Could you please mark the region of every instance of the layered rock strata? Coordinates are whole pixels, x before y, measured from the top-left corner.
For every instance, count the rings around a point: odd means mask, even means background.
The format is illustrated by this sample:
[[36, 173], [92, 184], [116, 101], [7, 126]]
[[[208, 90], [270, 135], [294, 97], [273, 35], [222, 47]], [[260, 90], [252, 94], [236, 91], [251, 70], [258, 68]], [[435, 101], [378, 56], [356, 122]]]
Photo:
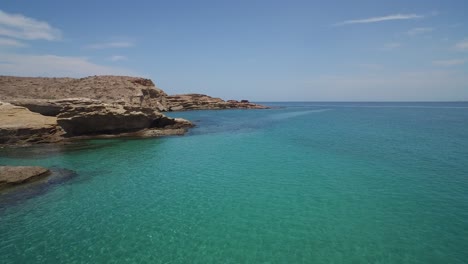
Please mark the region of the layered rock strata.
[[27, 145], [37, 143], [48, 143], [60, 141], [64, 132], [60, 126], [58, 126], [56, 117], [52, 117], [44, 116], [40, 114], [32, 112], [26, 108], [12, 105], [8, 103], [0, 102], [0, 145]]
[[[133, 106], [122, 102], [118, 104], [107, 104], [100, 101], [86, 98], [70, 98], [66, 99], [41, 101], [39, 105], [53, 105], [56, 116], [46, 116], [31, 111], [24, 107], [0, 102], [0, 146], [11, 145], [28, 145], [38, 143], [49, 143], [60, 142], [78, 136], [95, 136], [102, 135], [119, 136], [123, 133], [131, 133], [140, 131], [133, 136], [142, 136], [179, 135], [185, 133], [187, 129], [193, 126], [191, 122], [183, 119], [170, 118], [150, 108]], [[29, 108], [34, 111], [51, 113], [47, 107], [37, 107], [31, 100]]]
[[0, 101], [15, 101], [19, 104], [24, 103], [26, 108], [28, 102], [23, 99], [43, 99], [47, 100], [54, 99], [74, 98], [78, 97], [89, 98], [108, 103], [122, 102], [134, 106], [152, 108], [159, 111], [165, 111], [165, 98], [167, 95], [164, 91], [156, 87], [152, 80], [137, 77], [121, 76], [92, 76], [78, 79], [72, 78], [58, 78], [26, 77], [0, 76]]
[[206, 95], [200, 94], [182, 94], [180, 95], [172, 95], [166, 97], [166, 108], [170, 111], [176, 111], [199, 110], [210, 110], [233, 109], [265, 109], [269, 107], [251, 103], [247, 100], [240, 100], [242, 101], [232, 100], [225, 101], [220, 98], [211, 97]]

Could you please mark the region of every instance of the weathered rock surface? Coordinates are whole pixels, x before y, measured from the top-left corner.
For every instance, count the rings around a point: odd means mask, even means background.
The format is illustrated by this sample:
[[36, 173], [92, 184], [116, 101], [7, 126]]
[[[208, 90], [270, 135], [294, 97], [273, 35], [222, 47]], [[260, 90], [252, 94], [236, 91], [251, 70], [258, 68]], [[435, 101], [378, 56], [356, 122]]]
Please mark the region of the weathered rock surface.
[[63, 111], [64, 106], [59, 102], [57, 100], [39, 99], [12, 99], [14, 100], [9, 100], [9, 104], [10, 103], [17, 106], [21, 106], [26, 108], [33, 112], [38, 113], [45, 116], [56, 116]]
[[57, 122], [64, 130], [67, 136], [92, 135], [103, 134], [114, 134], [130, 132], [151, 128], [188, 128], [193, 125], [188, 121], [170, 118], [158, 112], [151, 108], [140, 107], [124, 104], [106, 104], [96, 100], [81, 98], [73, 98], [69, 99], [57, 100], [55, 102], [63, 106], [61, 113], [57, 117]]
[[[129, 105], [146, 107], [161, 111], [165, 111], [165, 101], [166, 93], [157, 87], [151, 80], [137, 77], [119, 76], [92, 76], [78, 79], [72, 78], [48, 78], [0, 76], [0, 101], [10, 102], [15, 101], [20, 104], [23, 99], [44, 99], [48, 100], [81, 97], [95, 99], [107, 103], [123, 102]], [[23, 106], [28, 107], [26, 101]]]
[[78, 79], [72, 78], [46, 78], [24, 77], [0, 76], [0, 101], [9, 102], [16, 105], [23, 106], [34, 112], [49, 116], [56, 116], [61, 110], [61, 106], [54, 103], [54, 100], [69, 98], [89, 98], [101, 101], [105, 103], [113, 104], [117, 103], [140, 107], [152, 108], [161, 112], [168, 111], [196, 110], [207, 109], [263, 109], [267, 107], [251, 103], [246, 100], [237, 101], [233, 100], [224, 101], [222, 99], [200, 94], [186, 94], [169, 96], [162, 90], [156, 87], [151, 80], [137, 77], [119, 76], [92, 76]]
[[42, 167], [30, 166], [0, 166], [0, 190], [6, 188], [16, 185], [24, 183], [46, 175], [51, 172], [47, 169]]
[[[187, 120], [170, 118], [150, 108], [128, 105], [123, 102], [112, 104], [107, 104], [100, 101], [86, 98], [70, 98], [57, 100], [41, 100], [42, 105], [53, 105], [58, 113], [57, 117], [53, 116], [46, 116], [32, 112], [24, 107], [0, 102], [0, 146], [13, 145], [30, 145], [36, 143], [51, 143], [63, 141], [69, 138], [86, 135], [93, 136], [104, 134], [109, 135], [114, 135], [145, 130], [134, 135], [147, 137], [151, 135], [157, 136], [178, 134], [185, 133], [193, 124]], [[40, 112], [46, 109], [49, 114], [48, 107], [36, 110]], [[150, 128], [158, 131], [147, 132]], [[34, 101], [30, 104], [35, 106]]]
[[0, 145], [27, 145], [35, 143], [48, 143], [60, 141], [63, 133], [63, 130], [58, 126], [56, 117], [43, 116], [37, 113], [31, 112], [26, 108], [12, 105], [8, 103], [0, 102]]
[[212, 109], [263, 109], [267, 107], [251, 103], [246, 100], [237, 101], [233, 100], [226, 101], [201, 94], [190, 94], [169, 96], [163, 91], [157, 88], [151, 80], [142, 78], [122, 76], [93, 76], [79, 79], [69, 78], [41, 78], [0, 76], [0, 100], [11, 103], [0, 103], [0, 145], [26, 145], [34, 143], [42, 143], [59, 142], [71, 137], [106, 135], [114, 136], [124, 133], [132, 133], [136, 136], [149, 136], [183, 134], [193, 124], [186, 120], [169, 118], [159, 112], [163, 111], [174, 111]]
[[202, 110], [208, 110], [231, 109], [267, 109], [268, 107], [252, 103], [247, 100], [243, 100], [239, 101], [235, 100], [231, 100], [225, 101], [220, 98], [216, 98], [201, 94], [183, 94], [179, 95], [172, 95], [166, 97], [166, 108], [170, 111]]

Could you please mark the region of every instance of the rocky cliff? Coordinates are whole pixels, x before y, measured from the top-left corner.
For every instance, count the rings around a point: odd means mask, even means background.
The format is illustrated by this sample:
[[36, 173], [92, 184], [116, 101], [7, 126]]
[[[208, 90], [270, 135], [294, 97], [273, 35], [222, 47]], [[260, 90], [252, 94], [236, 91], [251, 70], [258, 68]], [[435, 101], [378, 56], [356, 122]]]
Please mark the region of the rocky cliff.
[[193, 125], [188, 120], [170, 118], [160, 113], [166, 111], [175, 111], [213, 109], [262, 109], [267, 107], [251, 103], [246, 100], [239, 101], [231, 100], [226, 101], [201, 94], [189, 94], [169, 96], [148, 79], [124, 76], [93, 76], [79, 79], [71, 78], [47, 78], [0, 76], [0, 145], [23, 145], [39, 143], [59, 142], [71, 137], [124, 135], [144, 137], [165, 135], [182, 134]]
[[56, 117], [50, 117], [29, 111], [28, 109], [20, 106], [15, 106], [8, 103], [0, 102], [0, 146], [5, 145], [27, 145], [37, 143], [46, 143], [57, 142], [61, 140], [63, 134], [65, 133], [62, 128], [58, 126]]
[[[25, 107], [13, 105], [9, 103], [0, 102], [0, 146], [13, 145], [29, 145], [39, 143], [52, 143], [61, 142], [81, 136], [95, 137], [104, 135], [109, 136], [133, 136], [142, 137], [168, 135], [181, 135], [192, 125], [188, 120], [170, 118], [151, 108], [133, 106], [125, 103], [117, 104], [109, 104], [96, 100], [85, 98], [70, 98], [55, 100], [41, 100], [41, 106], [53, 105], [56, 109], [56, 116], [41, 115], [43, 111], [50, 113], [49, 108], [39, 108], [38, 112], [33, 112]], [[29, 103], [34, 106], [33, 100]]]
[[137, 77], [119, 76], [92, 76], [78, 79], [72, 78], [50, 78], [26, 77], [0, 76], [0, 101], [9, 102], [15, 101], [24, 102], [24, 99], [40, 99], [45, 100], [71, 98], [88, 98], [98, 100], [107, 103], [125, 103], [133, 106], [153, 108], [159, 111], [165, 111], [165, 99], [167, 94], [156, 86], [151, 80]]
[[185, 94], [168, 96], [164, 91], [156, 87], [151, 80], [137, 77], [119, 76], [92, 76], [78, 79], [72, 78], [49, 78], [27, 77], [0, 76], [0, 101], [9, 102], [13, 104], [26, 107], [32, 111], [39, 112], [44, 115], [55, 116], [60, 112], [60, 107], [49, 102], [53, 100], [71, 98], [88, 98], [97, 100], [111, 104], [125, 104], [130, 106], [151, 108], [161, 112], [168, 111], [200, 110], [213, 109], [265, 109], [267, 107], [251, 103], [246, 100], [237, 101], [233, 100], [225, 101], [219, 98], [216, 98], [201, 94]]

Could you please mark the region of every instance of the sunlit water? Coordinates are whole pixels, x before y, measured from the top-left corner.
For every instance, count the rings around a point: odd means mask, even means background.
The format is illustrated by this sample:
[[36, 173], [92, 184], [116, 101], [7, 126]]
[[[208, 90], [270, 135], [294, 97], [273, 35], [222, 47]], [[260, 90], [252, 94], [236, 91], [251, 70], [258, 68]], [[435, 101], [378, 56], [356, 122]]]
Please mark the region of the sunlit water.
[[19, 165], [40, 165], [55, 168], [55, 180], [0, 195], [0, 263], [337, 263], [468, 263], [468, 103], [271, 103], [284, 108], [265, 110], [198, 111], [170, 114], [194, 120], [197, 125], [187, 136], [137, 140], [131, 139], [86, 141], [73, 146], [46, 146], [15, 150], [0, 149], [0, 164]]

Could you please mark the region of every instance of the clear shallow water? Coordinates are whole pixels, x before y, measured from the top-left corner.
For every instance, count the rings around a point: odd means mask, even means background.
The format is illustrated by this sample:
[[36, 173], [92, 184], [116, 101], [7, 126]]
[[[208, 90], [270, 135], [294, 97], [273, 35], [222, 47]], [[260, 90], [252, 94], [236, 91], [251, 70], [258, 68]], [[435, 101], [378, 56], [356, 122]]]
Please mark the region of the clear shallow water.
[[171, 114], [196, 121], [198, 126], [186, 136], [139, 140], [97, 140], [70, 147], [52, 147], [10, 151], [0, 150], [0, 164], [53, 166], [73, 170], [78, 174], [66, 181], [47, 186], [35, 196], [14, 196], [21, 202], [13, 203], [4, 195], [0, 197], [0, 254], [2, 263], [83, 263], [88, 262], [145, 263], [467, 263], [468, 257], [468, 103], [270, 103], [285, 108], [266, 110], [198, 111]]

